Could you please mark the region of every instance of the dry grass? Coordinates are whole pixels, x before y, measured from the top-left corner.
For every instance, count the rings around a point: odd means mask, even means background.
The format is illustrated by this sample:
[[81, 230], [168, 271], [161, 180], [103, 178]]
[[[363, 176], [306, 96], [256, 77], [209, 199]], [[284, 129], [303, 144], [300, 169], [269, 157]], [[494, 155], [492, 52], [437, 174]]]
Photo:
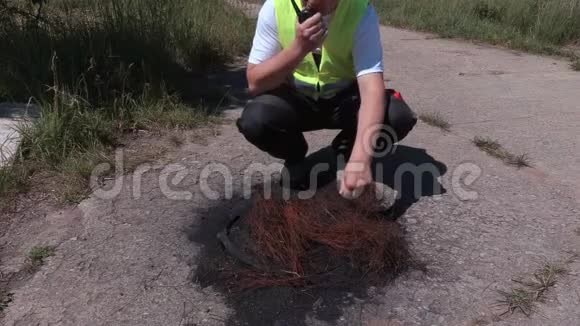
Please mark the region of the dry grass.
[[473, 139], [473, 143], [481, 150], [485, 152], [489, 155], [498, 159], [509, 165], [519, 168], [527, 167], [531, 167], [531, 163], [529, 158], [527, 154], [514, 154], [508, 151], [497, 141], [490, 138], [477, 136]]
[[0, 288], [0, 318], [1, 318], [4, 311], [12, 301], [12, 293], [8, 292], [8, 290]]
[[477, 136], [476, 136], [473, 141], [474, 144], [483, 151], [490, 155], [499, 159], [503, 159], [503, 149], [501, 145], [496, 141], [489, 138], [485, 138]]
[[423, 113], [419, 114], [419, 119], [425, 123], [434, 127], [440, 128], [442, 130], [446, 132], [449, 132], [451, 128], [451, 125], [445, 117], [438, 112], [431, 113], [427, 112], [429, 113]]
[[508, 154], [507, 158], [507, 164], [514, 166], [518, 168], [531, 167], [531, 163], [529, 158], [527, 154], [522, 154], [514, 155]]
[[571, 67], [572, 65], [572, 69], [574, 69], [576, 71], [580, 71], [580, 57], [576, 57], [573, 61]]
[[28, 177], [30, 173], [28, 166], [8, 164], [7, 165], [0, 167], [0, 213], [11, 204], [11, 200], [17, 193], [27, 190], [28, 181]]
[[488, 325], [491, 323], [485, 319], [480, 317], [475, 319], [469, 324], [467, 325], [472, 326], [483, 326]]
[[522, 280], [513, 280], [519, 285], [507, 291], [497, 291], [503, 297], [497, 303], [506, 307], [506, 311], [502, 315], [509, 313], [520, 312], [527, 316], [535, 312], [537, 303], [542, 302], [548, 291], [556, 285], [559, 277], [567, 273], [567, 265], [576, 257], [574, 256], [564, 261], [558, 262], [544, 262], [528, 279]]
[[535, 304], [535, 299], [532, 292], [526, 289], [522, 288], [513, 288], [509, 292], [503, 291], [498, 291], [504, 298], [498, 302], [507, 306], [507, 310], [503, 314], [510, 313], [514, 313], [515, 311], [519, 311], [523, 313], [527, 316], [533, 311]]
[[174, 134], [170, 136], [169, 140], [175, 147], [179, 147], [183, 145], [184, 144], [184, 140], [183, 137]]

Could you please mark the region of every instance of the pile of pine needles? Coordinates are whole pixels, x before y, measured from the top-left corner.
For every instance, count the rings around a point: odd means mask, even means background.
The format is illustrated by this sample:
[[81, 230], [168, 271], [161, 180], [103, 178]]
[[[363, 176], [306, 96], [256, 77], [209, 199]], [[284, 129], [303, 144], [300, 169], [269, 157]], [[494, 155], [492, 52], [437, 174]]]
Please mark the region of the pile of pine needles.
[[328, 187], [318, 191], [316, 195], [309, 199], [292, 198], [288, 200], [280, 198], [266, 198], [260, 193], [255, 194], [251, 208], [240, 222], [248, 234], [248, 243], [244, 249], [245, 253], [252, 256], [259, 267], [244, 267], [234, 273], [236, 286], [246, 289], [252, 289], [275, 286], [314, 287], [344, 285], [370, 281], [374, 283], [388, 281], [409, 266], [411, 254], [398, 223], [386, 217], [383, 201], [372, 188], [367, 188], [357, 199], [343, 199], [334, 187]]

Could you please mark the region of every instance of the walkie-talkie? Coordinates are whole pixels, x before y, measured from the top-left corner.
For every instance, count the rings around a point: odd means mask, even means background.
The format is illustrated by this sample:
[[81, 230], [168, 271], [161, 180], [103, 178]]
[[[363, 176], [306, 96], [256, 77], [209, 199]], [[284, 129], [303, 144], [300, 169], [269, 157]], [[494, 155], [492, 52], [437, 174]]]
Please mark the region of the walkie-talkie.
[[298, 18], [298, 22], [301, 24], [305, 21], [310, 18], [316, 14], [317, 13], [313, 11], [306, 7], [301, 10], [296, 3], [295, 0], [291, 0], [291, 1], [296, 12]]
[[[293, 6], [298, 18], [298, 22], [301, 24], [305, 21], [310, 18], [316, 14], [316, 11], [310, 9], [308, 5], [306, 6], [301, 10], [300, 9], [296, 3], [296, 0], [291, 0]], [[318, 69], [320, 69], [321, 59], [321, 48], [319, 47], [313, 51], [312, 54], [314, 60]]]

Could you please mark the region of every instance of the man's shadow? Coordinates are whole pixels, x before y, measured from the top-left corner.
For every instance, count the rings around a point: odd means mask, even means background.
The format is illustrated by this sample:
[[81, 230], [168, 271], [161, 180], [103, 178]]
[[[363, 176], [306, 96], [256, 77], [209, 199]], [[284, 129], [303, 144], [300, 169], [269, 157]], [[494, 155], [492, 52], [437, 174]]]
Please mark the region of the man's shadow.
[[429, 197], [446, 193], [447, 191], [440, 182], [440, 178], [447, 172], [447, 166], [429, 155], [425, 149], [412, 147], [403, 145], [398, 145], [394, 153], [383, 158], [376, 159], [374, 163], [375, 181], [384, 184], [397, 191], [396, 200], [389, 210], [388, 215], [395, 219], [404, 215], [409, 208], [423, 197]]
[[[384, 215], [394, 219], [398, 218], [405, 214], [407, 210], [421, 198], [442, 194], [447, 192], [439, 180], [447, 171], [447, 166], [429, 155], [425, 149], [417, 148], [404, 145], [398, 145], [395, 151], [379, 158], [374, 158], [372, 169], [375, 182], [383, 184], [396, 191], [395, 201]], [[318, 164], [328, 164], [329, 168], [318, 175], [316, 188], [321, 188], [337, 179], [337, 171], [345, 164], [338, 161], [330, 145], [309, 155], [303, 163], [313, 170]]]

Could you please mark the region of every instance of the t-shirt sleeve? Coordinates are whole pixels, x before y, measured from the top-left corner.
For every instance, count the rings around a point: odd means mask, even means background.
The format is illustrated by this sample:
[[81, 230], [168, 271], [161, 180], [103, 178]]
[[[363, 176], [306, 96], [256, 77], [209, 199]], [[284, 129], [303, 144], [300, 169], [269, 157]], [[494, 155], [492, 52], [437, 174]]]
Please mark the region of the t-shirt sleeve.
[[369, 5], [366, 12], [360, 22], [355, 33], [355, 36], [352, 54], [357, 77], [372, 73], [384, 72], [383, 57], [383, 52], [380, 35], [379, 24], [379, 20], [373, 6]]
[[251, 64], [259, 64], [269, 59], [281, 51], [281, 45], [278, 38], [274, 1], [272, 0], [267, 0], [262, 7], [259, 13], [255, 35], [254, 36], [252, 48], [249, 57], [248, 62]]

